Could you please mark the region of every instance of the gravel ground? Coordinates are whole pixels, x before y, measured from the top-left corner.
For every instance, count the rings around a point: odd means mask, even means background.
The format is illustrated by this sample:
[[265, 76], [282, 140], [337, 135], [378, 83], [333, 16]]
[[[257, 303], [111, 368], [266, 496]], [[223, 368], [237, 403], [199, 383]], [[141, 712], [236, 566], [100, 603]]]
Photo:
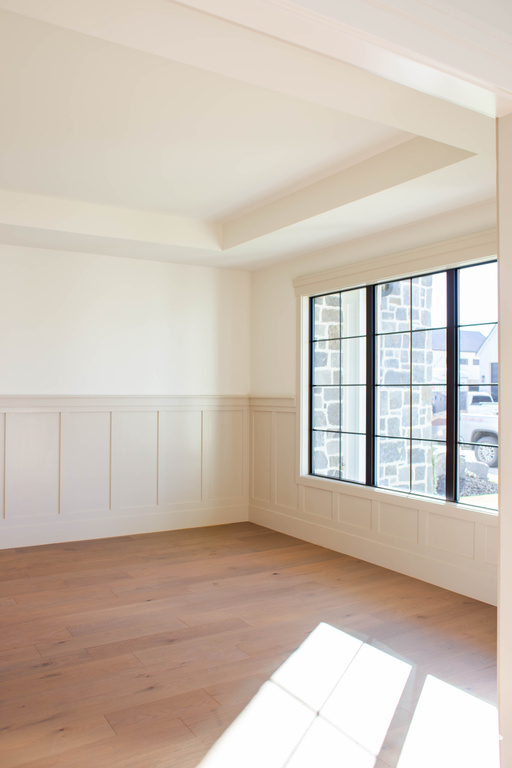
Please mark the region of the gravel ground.
[[466, 472], [466, 474], [460, 490], [460, 496], [469, 496], [495, 494], [498, 493], [498, 484], [482, 478], [477, 477], [471, 473]]
[[[466, 472], [459, 491], [460, 497], [464, 497], [482, 495], [498, 494], [498, 484], [494, 482], [478, 477], [472, 473]], [[441, 495], [444, 495], [445, 489], [445, 480], [444, 476], [439, 478], [437, 485], [436, 492]]]

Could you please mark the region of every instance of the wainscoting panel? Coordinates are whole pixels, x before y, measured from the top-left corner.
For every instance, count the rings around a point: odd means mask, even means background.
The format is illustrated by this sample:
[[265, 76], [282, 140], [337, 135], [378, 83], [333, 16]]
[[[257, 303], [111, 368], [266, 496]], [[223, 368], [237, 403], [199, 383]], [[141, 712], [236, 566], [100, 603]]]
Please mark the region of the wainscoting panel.
[[252, 475], [253, 482], [252, 489], [252, 497], [266, 503], [271, 501], [272, 471], [271, 439], [272, 431], [272, 413], [265, 411], [253, 411], [252, 418], [252, 455], [254, 458], [254, 471]]
[[343, 494], [335, 494], [338, 498], [338, 520], [341, 524], [363, 529], [369, 531], [372, 526], [372, 504], [371, 500]]
[[112, 507], [117, 508], [149, 507], [157, 504], [157, 412], [113, 412], [112, 433]]
[[378, 530], [380, 534], [397, 540], [416, 544], [418, 540], [418, 511], [408, 507], [404, 507], [386, 503], [381, 503], [379, 511], [379, 523]]
[[4, 516], [4, 508], [5, 486], [4, 480], [5, 478], [5, 413], [0, 413], [0, 521]]
[[497, 566], [498, 560], [499, 542], [498, 529], [487, 526], [485, 528], [485, 561]]
[[242, 410], [234, 411], [220, 411], [205, 412], [205, 435], [204, 458], [205, 480], [205, 498], [209, 500], [224, 500], [243, 497], [244, 487], [244, 460], [246, 451], [244, 449], [244, 415]]
[[[249, 519], [254, 522], [466, 595], [494, 604], [497, 599], [497, 548], [498, 518], [494, 514], [457, 505], [338, 482], [323, 478], [299, 477], [296, 444], [298, 439], [295, 406], [293, 399], [259, 398], [252, 401], [254, 413], [271, 412], [272, 420], [259, 421], [258, 438], [253, 440], [251, 497], [249, 508]], [[269, 456], [271, 460], [270, 475], [274, 480], [275, 494], [269, 501], [259, 489], [268, 487]]]
[[0, 509], [5, 498], [4, 514], [0, 516], [0, 548], [4, 548], [234, 522], [248, 520], [491, 603], [496, 603], [498, 516], [473, 509], [322, 479], [298, 476], [295, 403], [287, 398], [207, 397], [26, 397], [0, 397]]
[[333, 518], [332, 508], [333, 504], [333, 493], [313, 488], [304, 487], [304, 510], [305, 514], [330, 520]]
[[158, 505], [172, 505], [187, 502], [200, 502], [202, 495], [202, 415], [201, 410], [195, 411], [160, 411], [159, 416]]
[[248, 520], [250, 427], [249, 399], [245, 397], [61, 397], [0, 397], [0, 548], [6, 548], [235, 522]]
[[457, 519], [451, 519], [439, 514], [428, 514], [428, 523], [427, 544], [430, 547], [469, 558], [474, 558], [475, 542], [475, 525], [473, 522]]
[[59, 513], [60, 449], [60, 415], [56, 413], [7, 413], [6, 418], [5, 504], [5, 519], [56, 517]]
[[295, 413], [277, 411], [275, 415], [275, 464], [276, 468], [275, 477], [275, 504], [289, 510], [298, 510], [298, 489], [295, 477]]
[[72, 413], [64, 412], [61, 416], [61, 502], [60, 507], [62, 515], [106, 510], [110, 509], [110, 466], [111, 444], [111, 414], [107, 412], [93, 413]]

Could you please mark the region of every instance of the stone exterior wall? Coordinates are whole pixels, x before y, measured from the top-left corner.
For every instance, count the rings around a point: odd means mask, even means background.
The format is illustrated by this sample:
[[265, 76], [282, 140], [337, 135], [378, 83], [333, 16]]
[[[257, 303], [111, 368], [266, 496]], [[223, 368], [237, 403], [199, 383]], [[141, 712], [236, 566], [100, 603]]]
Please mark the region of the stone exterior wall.
[[[340, 431], [341, 425], [341, 394], [339, 386], [327, 386], [340, 384], [341, 356], [341, 334], [342, 314], [340, 293], [316, 298], [314, 302], [314, 338], [327, 340], [316, 343], [313, 356], [314, 384], [323, 386], [315, 390], [312, 410], [313, 414], [313, 425], [316, 429]], [[312, 449], [314, 473], [340, 479], [340, 460], [340, 435], [332, 432], [314, 432]]]
[[[377, 360], [376, 380], [378, 385], [376, 401], [377, 464], [377, 485], [384, 487], [430, 495], [435, 494], [437, 481], [435, 469], [436, 448], [424, 441], [432, 437], [432, 386], [433, 362], [431, 335], [429, 331], [415, 330], [431, 326], [432, 277], [400, 281], [380, 286], [377, 291]], [[314, 338], [326, 340], [315, 344], [313, 358], [314, 384], [323, 386], [314, 390], [313, 427], [321, 431], [313, 433], [313, 470], [315, 474], [364, 481], [364, 471], [354, 476], [356, 469], [347, 452], [357, 444], [357, 439], [340, 436], [339, 431], [364, 433], [365, 396], [363, 387], [341, 388], [341, 398], [339, 385], [365, 383], [353, 378], [340, 381], [340, 367], [349, 345], [358, 343], [340, 341], [340, 336], [364, 334], [365, 329], [354, 324], [354, 292], [343, 293], [337, 294], [316, 298], [314, 302]], [[343, 397], [350, 399], [343, 409]], [[412, 334], [411, 330], [411, 289], [412, 293]], [[414, 442], [402, 439], [412, 437]]]
[[[432, 276], [401, 281], [380, 286], [377, 292], [377, 332], [384, 334], [378, 337], [377, 370], [377, 382], [381, 387], [377, 395], [376, 433], [390, 439], [377, 439], [377, 485], [384, 487], [430, 495], [435, 492], [435, 450], [430, 443], [421, 441], [432, 438], [432, 388], [433, 372], [433, 357], [431, 332], [418, 329], [431, 327], [432, 287]], [[413, 437], [412, 443], [401, 438]], [[411, 326], [411, 312], [413, 332], [409, 333]]]

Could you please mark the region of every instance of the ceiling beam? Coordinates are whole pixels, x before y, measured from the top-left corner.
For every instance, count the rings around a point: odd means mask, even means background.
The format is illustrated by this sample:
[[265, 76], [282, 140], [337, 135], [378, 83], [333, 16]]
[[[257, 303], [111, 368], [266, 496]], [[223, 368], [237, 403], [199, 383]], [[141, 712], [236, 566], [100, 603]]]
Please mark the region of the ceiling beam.
[[[487, 49], [471, 43], [463, 37], [469, 26], [461, 24], [453, 12], [442, 14], [418, 0], [398, 0], [382, 2], [359, 0], [291, 0], [177, 0], [182, 4], [348, 63], [384, 78], [492, 117], [504, 109], [512, 110], [512, 92], [497, 86], [506, 68], [496, 51], [496, 38], [488, 35], [486, 39]], [[485, 35], [481, 24], [471, 30], [477, 34], [479, 44]], [[495, 77], [486, 82], [482, 80], [482, 71], [492, 70]], [[398, 12], [397, 3], [405, 6], [402, 13]]]
[[71, 200], [24, 193], [2, 189], [0, 193], [0, 225], [29, 228], [92, 236], [200, 249], [220, 250], [222, 231], [220, 225], [173, 214], [148, 212], [87, 203]]
[[306, 187], [224, 223], [223, 230], [223, 248], [228, 249], [343, 206], [453, 164], [472, 156], [469, 152], [423, 138], [416, 137]]
[[62, 27], [196, 67], [362, 118], [370, 120], [472, 152], [494, 154], [495, 126], [492, 118], [381, 77], [352, 65], [177, 3], [163, 0], [91, 0], [86, 4], [78, 0], [44, 3], [38, 0], [0, 0], [0, 7]]

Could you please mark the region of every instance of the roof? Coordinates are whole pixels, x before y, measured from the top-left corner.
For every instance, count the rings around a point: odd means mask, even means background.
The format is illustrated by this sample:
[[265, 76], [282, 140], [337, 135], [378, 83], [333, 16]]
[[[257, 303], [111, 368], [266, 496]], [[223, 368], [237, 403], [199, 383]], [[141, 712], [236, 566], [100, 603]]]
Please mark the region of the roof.
[[[459, 344], [459, 348], [461, 352], [477, 352], [485, 341], [486, 337], [480, 331], [460, 329]], [[433, 350], [446, 350], [446, 332], [443, 330], [434, 330], [432, 333], [432, 346]]]

